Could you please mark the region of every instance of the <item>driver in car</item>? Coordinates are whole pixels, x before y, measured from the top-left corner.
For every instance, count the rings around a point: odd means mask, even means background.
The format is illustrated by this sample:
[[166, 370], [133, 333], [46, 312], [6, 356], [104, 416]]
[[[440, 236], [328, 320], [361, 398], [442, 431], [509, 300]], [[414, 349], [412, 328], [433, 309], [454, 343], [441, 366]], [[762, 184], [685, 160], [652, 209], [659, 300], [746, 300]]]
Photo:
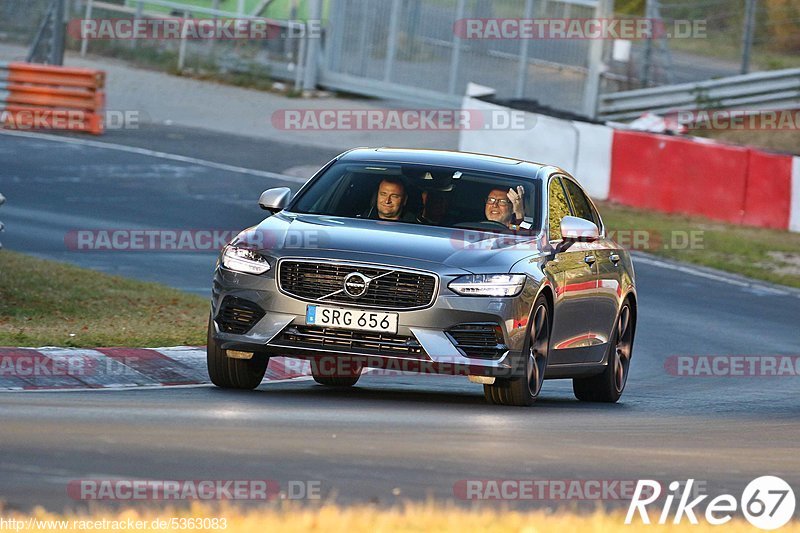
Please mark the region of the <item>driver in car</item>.
[[524, 219], [524, 211], [523, 202], [524, 188], [518, 185], [515, 189], [510, 187], [507, 191], [499, 188], [492, 189], [487, 196], [485, 203], [485, 215], [487, 220], [500, 223], [513, 230], [520, 229], [519, 225]]

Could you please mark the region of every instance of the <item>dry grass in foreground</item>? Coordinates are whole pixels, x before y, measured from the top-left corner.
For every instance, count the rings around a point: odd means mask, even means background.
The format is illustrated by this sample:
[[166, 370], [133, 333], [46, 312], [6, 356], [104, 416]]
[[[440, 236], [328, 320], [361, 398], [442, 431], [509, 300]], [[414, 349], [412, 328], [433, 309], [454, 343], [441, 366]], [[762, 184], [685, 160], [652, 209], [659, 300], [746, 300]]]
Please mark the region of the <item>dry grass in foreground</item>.
[[[635, 521], [632, 525], [624, 525], [624, 512], [579, 514], [569, 512], [551, 513], [540, 511], [521, 512], [492, 508], [468, 510], [452, 506], [432, 503], [421, 503], [386, 509], [369, 506], [341, 507], [327, 504], [316, 507], [302, 507], [291, 505], [279, 505], [257, 510], [240, 510], [232, 507], [215, 510], [198, 504], [187, 510], [154, 510], [142, 511], [130, 510], [111, 512], [96, 511], [90, 515], [56, 515], [39, 510], [26, 515], [3, 514], [3, 519], [34, 520], [31, 531], [78, 531], [81, 526], [72, 520], [97, 521], [105, 520], [106, 524], [93, 524], [92, 531], [116, 531], [113, 520], [118, 522], [142, 521], [142, 527], [134, 529], [139, 532], [162, 531], [224, 531], [228, 533], [300, 532], [315, 531], [351, 533], [366, 532], [417, 532], [424, 531], [465, 533], [474, 531], [506, 533], [515, 532], [589, 532], [608, 533], [617, 531], [634, 532], [655, 532], [666, 531], [699, 533], [756, 531], [745, 519], [738, 517], [722, 526], [713, 526], [705, 523], [701, 516], [699, 526], [685, 522], [679, 525], [645, 525]], [[173, 518], [185, 527], [158, 528], [153, 519], [168, 522]], [[800, 533], [800, 522], [793, 521], [779, 530], [783, 533]], [[225, 528], [219, 521], [216, 529], [209, 523], [203, 528], [204, 519], [225, 519]], [[193, 519], [202, 527], [190, 527], [183, 519]], [[657, 520], [657, 511], [651, 511], [652, 519]]]

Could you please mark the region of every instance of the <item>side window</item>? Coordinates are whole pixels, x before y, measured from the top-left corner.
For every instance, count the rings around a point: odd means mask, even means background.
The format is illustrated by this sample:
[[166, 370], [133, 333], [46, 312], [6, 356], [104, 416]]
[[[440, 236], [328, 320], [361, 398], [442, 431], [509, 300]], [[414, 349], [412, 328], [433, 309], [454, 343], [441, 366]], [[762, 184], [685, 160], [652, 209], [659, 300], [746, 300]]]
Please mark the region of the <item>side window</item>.
[[561, 240], [561, 220], [564, 216], [568, 216], [571, 214], [568, 202], [559, 178], [555, 178], [551, 180], [549, 188], [549, 241]]
[[583, 192], [576, 183], [568, 179], [564, 179], [563, 182], [571, 199], [572, 205], [575, 211], [575, 216], [592, 222], [599, 226], [599, 222], [593, 209], [591, 203]]

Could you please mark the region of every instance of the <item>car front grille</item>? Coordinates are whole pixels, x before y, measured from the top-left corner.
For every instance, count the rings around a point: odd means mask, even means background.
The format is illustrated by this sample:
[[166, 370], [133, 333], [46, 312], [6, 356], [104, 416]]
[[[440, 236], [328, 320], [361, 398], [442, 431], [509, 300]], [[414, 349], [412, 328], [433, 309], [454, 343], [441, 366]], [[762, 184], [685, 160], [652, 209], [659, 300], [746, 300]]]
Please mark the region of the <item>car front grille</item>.
[[392, 334], [374, 332], [352, 331], [316, 326], [307, 326], [297, 325], [290, 326], [284, 330], [274, 343], [289, 346], [295, 346], [303, 348], [311, 348], [328, 349], [350, 353], [383, 355], [390, 354], [406, 355], [418, 359], [426, 358], [424, 350], [415, 338]]
[[257, 304], [246, 300], [230, 296], [224, 298], [215, 320], [221, 331], [228, 333], [239, 334], [245, 334], [260, 320], [264, 317], [265, 313]]
[[[327, 302], [388, 309], [417, 309], [430, 306], [435, 299], [436, 277], [432, 274], [419, 273], [382, 267], [363, 266], [344, 263], [295, 261], [287, 260], [281, 262], [279, 268], [279, 286], [286, 294], [300, 299], [315, 301], [323, 304]], [[351, 298], [342, 291], [345, 277], [352, 272], [358, 272], [372, 279], [365, 294], [357, 298]]]
[[449, 329], [447, 333], [450, 337], [458, 349], [466, 356], [471, 358], [486, 359], [499, 359], [509, 348], [504, 344], [501, 327], [496, 324], [488, 323], [486, 324], [462, 324]]

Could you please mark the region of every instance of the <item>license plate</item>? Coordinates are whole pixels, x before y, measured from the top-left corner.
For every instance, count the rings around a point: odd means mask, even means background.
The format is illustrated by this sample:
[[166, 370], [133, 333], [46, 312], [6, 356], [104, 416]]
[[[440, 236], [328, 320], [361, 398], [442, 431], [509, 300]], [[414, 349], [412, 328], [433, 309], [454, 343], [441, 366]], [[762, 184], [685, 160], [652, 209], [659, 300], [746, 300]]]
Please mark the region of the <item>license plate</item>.
[[362, 331], [370, 331], [392, 333], [396, 333], [398, 325], [398, 314], [375, 311], [350, 309], [313, 305], [307, 305], [306, 324], [320, 326]]

